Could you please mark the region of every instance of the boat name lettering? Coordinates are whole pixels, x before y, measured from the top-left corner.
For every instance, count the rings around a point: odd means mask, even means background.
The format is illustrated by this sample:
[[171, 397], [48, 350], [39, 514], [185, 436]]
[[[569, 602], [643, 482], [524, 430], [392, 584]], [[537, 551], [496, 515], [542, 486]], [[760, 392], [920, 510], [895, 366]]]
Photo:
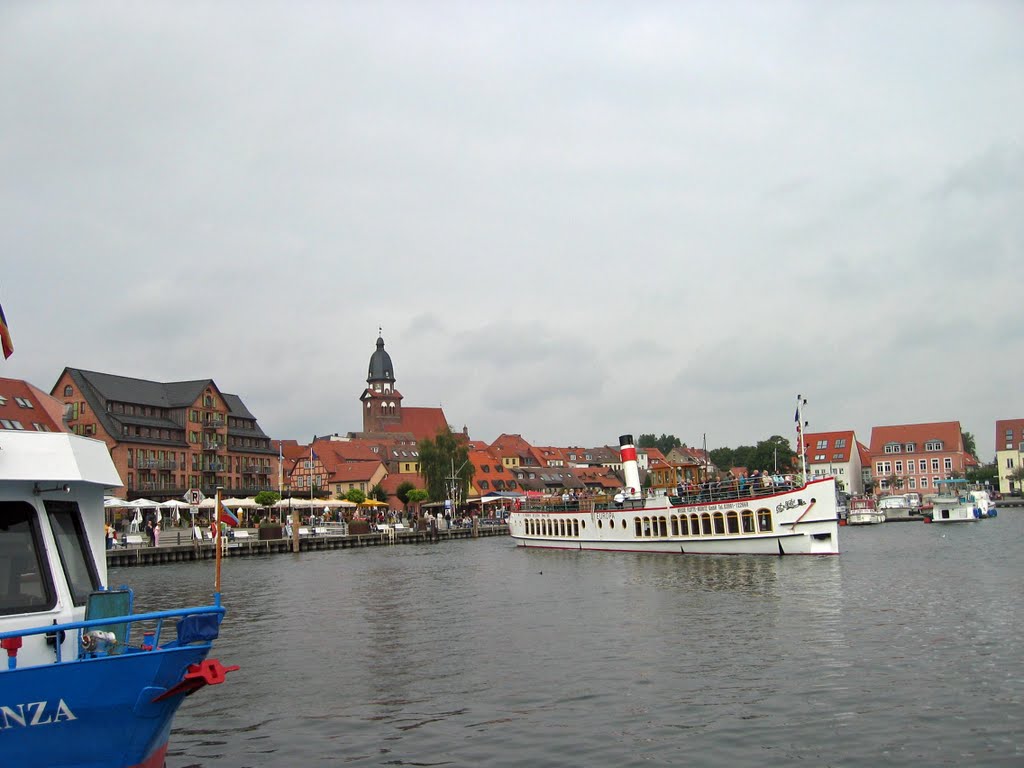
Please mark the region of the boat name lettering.
[[689, 509], [699, 512], [724, 511], [738, 508], [739, 505], [735, 503], [722, 503], [724, 504], [704, 505], [695, 506]]
[[799, 506], [803, 506], [806, 502], [802, 499], [788, 499], [787, 501], [779, 503], [776, 508], [776, 513], [780, 513], [785, 510], [794, 508]]
[[0, 731], [16, 727], [29, 727], [60, 723], [64, 721], [72, 721], [78, 719], [61, 698], [56, 704], [46, 701], [23, 703], [11, 706], [5, 705], [0, 705]]

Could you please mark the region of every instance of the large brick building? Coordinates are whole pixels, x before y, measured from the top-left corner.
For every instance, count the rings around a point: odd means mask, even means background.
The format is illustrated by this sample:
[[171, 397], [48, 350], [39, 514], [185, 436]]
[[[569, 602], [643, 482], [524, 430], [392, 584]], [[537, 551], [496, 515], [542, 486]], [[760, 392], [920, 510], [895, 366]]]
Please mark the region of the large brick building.
[[277, 488], [278, 453], [238, 395], [223, 393], [211, 379], [163, 383], [65, 367], [50, 394], [65, 404], [69, 430], [105, 441], [124, 484], [120, 494], [129, 499], [144, 497], [157, 501], [181, 498], [189, 488], [196, 488], [211, 496], [220, 486], [228, 496], [245, 496]]

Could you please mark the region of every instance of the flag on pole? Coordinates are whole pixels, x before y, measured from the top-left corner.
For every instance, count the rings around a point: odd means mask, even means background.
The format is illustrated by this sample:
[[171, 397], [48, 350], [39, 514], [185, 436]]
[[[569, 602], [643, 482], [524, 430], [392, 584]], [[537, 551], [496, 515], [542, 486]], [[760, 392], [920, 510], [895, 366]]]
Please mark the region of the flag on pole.
[[0, 305], [0, 345], [2, 349], [4, 359], [9, 358], [13, 353], [14, 349], [8, 326], [3, 312], [2, 305]]
[[237, 516], [233, 513], [222, 500], [220, 503], [220, 513], [218, 517], [219, 522], [222, 522], [226, 524], [230, 527], [237, 527], [240, 522]]

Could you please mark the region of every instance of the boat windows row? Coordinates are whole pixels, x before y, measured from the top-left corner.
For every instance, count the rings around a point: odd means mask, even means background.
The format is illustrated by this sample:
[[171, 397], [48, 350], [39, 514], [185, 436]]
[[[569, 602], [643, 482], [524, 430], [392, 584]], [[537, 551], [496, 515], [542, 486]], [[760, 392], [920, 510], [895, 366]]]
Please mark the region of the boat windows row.
[[[633, 535], [638, 538], [729, 535], [767, 533], [773, 530], [772, 512], [766, 508], [755, 511], [750, 510], [708, 513], [679, 514], [636, 517], [632, 519]], [[578, 518], [526, 518], [525, 523], [526, 535], [570, 538], [579, 537], [586, 528], [587, 520]], [[614, 530], [617, 522], [613, 519], [605, 520], [599, 519], [596, 524], [598, 529]], [[625, 531], [630, 527], [625, 518], [618, 522]]]

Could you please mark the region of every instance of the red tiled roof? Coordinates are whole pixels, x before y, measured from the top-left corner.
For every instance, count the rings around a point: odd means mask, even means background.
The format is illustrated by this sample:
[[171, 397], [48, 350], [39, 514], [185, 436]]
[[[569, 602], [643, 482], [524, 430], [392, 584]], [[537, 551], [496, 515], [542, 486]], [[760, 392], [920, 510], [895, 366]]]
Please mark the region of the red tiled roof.
[[[0, 378], [0, 393], [7, 401], [0, 406], [0, 419], [21, 423], [23, 430], [36, 431], [35, 423], [45, 427], [44, 431], [63, 432], [70, 431], [65, 428], [63, 418], [65, 404], [22, 379]], [[20, 398], [33, 405], [30, 409], [18, 404], [16, 398]], [[6, 428], [1, 424], [0, 428]]]
[[[842, 463], [850, 461], [857, 444], [853, 430], [838, 431], [805, 433], [804, 438], [808, 460], [812, 463], [818, 463], [829, 462]], [[845, 440], [844, 447], [837, 447], [837, 441]], [[827, 444], [823, 448], [818, 448], [817, 444], [823, 441]], [[814, 456], [824, 454], [825, 458], [815, 460]]]
[[906, 444], [915, 443], [918, 451], [922, 450], [924, 443], [935, 440], [941, 441], [945, 452], [963, 452], [964, 448], [959, 421], [873, 427], [869, 449], [871, 456], [882, 455], [887, 444], [894, 443]]
[[409, 432], [418, 440], [429, 439], [433, 440], [440, 431], [448, 429], [448, 422], [441, 408], [423, 407], [407, 407], [403, 406], [401, 410], [402, 420], [400, 424], [389, 425], [385, 426], [385, 431], [390, 433]]

